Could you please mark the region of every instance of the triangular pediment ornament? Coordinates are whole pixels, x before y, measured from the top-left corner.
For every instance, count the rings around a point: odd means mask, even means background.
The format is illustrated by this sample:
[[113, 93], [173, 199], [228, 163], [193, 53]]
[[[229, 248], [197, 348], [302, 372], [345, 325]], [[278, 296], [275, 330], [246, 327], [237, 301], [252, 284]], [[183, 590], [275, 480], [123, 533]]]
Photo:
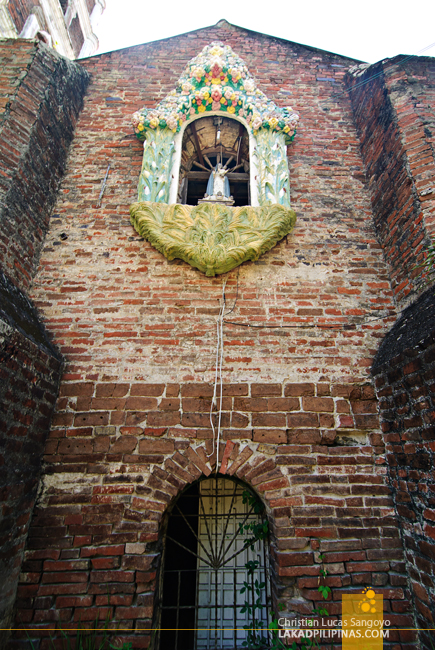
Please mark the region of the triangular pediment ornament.
[[[144, 142], [144, 158], [138, 188], [138, 203], [133, 204], [130, 209], [132, 223], [138, 232], [169, 259], [182, 259], [208, 275], [224, 273], [247, 260], [255, 260], [292, 230], [296, 217], [290, 206], [290, 190], [286, 147], [294, 139], [299, 117], [290, 107], [280, 108], [261, 91], [241, 58], [236, 55], [230, 47], [221, 43], [212, 43], [188, 64], [175, 89], [170, 93], [153, 109], [144, 108], [133, 115], [133, 125], [137, 137]], [[242, 123], [248, 129], [250, 144], [250, 172], [251, 206], [232, 207], [229, 201], [209, 200], [196, 206], [176, 204], [182, 136], [188, 124], [205, 116], [224, 116]]]

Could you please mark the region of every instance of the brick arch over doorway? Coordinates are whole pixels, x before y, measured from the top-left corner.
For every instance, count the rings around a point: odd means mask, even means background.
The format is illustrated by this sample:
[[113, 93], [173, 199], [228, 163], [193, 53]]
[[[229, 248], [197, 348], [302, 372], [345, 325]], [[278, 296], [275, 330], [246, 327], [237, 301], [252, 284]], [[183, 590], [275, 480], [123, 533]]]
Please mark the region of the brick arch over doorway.
[[[216, 472], [221, 477], [235, 478], [243, 484], [257, 492], [265, 507], [270, 533], [269, 545], [270, 551], [270, 570], [275, 579], [271, 581], [272, 593], [272, 601], [276, 607], [279, 592], [285, 589], [285, 584], [280, 581], [280, 568], [278, 562], [279, 553], [276, 535], [281, 535], [286, 532], [280, 530], [279, 518], [285, 508], [290, 511], [292, 500], [285, 492], [289, 487], [288, 477], [284, 474], [275, 456], [267, 446], [249, 441], [231, 441], [221, 442], [219, 446], [219, 455], [213, 441], [209, 439], [197, 445], [192, 445], [176, 451], [161, 467], [155, 467], [146, 484], [153, 490], [148, 497], [150, 503], [157, 504], [155, 513], [159, 522], [159, 539], [156, 546], [157, 554], [153, 559], [156, 577], [153, 618], [154, 626], [159, 627], [159, 612], [157, 608], [161, 605], [163, 544], [168, 521], [166, 514], [171, 512], [174, 504], [189, 486], [206, 477], [213, 476]], [[167, 506], [163, 512], [158, 506], [159, 502]]]
[[[219, 474], [231, 476], [242, 479], [263, 496], [270, 514], [274, 517], [276, 508], [282, 506], [275, 506], [278, 497], [282, 496], [278, 493], [289, 486], [288, 478], [283, 473], [281, 468], [276, 461], [276, 457], [261, 452], [261, 445], [248, 443], [227, 441], [220, 444], [218, 465], [217, 470]], [[183, 450], [177, 451], [165, 461], [164, 468], [155, 467], [146, 484], [153, 490], [149, 498], [153, 501], [168, 504], [168, 494], [175, 498], [185, 486], [195, 480], [199, 479], [201, 475], [208, 476], [216, 470], [217, 453], [211, 440], [196, 446], [189, 446]], [[290, 500], [287, 506], [292, 506]]]

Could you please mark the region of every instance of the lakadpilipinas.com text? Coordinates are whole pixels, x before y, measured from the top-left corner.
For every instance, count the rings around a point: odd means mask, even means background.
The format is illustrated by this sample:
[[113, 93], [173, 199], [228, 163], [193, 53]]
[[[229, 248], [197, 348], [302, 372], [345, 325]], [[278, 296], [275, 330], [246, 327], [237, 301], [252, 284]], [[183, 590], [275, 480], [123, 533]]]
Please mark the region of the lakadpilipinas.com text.
[[347, 629], [341, 627], [341, 621], [315, 621], [311, 620], [289, 621], [281, 618], [277, 623], [282, 627], [278, 629], [278, 634], [279, 638], [292, 640], [305, 639], [319, 640], [323, 639], [327, 640], [356, 639], [389, 639], [389, 629], [383, 629], [390, 625], [390, 621], [382, 621], [363, 620], [355, 618], [350, 620], [351, 626]]

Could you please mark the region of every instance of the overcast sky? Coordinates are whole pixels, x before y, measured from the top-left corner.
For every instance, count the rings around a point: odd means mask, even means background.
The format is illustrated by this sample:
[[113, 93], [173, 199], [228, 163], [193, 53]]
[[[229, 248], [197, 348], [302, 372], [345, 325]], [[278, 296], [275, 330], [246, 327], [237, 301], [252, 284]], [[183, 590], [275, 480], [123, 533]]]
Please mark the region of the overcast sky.
[[[363, 0], [359, 2], [352, 0], [280, 0], [260, 2], [256, 0], [224, 0], [212, 2], [208, 0], [161, 1], [157, 0], [106, 0], [107, 6], [96, 31], [100, 42], [99, 53], [166, 38], [215, 24], [222, 18], [235, 25], [371, 63], [400, 54], [415, 54], [435, 56], [435, 0]], [[420, 50], [432, 44], [431, 48], [424, 52]]]

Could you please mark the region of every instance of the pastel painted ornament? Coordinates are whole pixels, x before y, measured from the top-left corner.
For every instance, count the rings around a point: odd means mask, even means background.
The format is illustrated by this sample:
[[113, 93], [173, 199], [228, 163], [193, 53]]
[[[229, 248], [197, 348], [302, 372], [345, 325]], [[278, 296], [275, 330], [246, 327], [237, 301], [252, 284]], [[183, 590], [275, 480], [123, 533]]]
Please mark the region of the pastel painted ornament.
[[[219, 43], [212, 43], [188, 64], [175, 89], [154, 109], [143, 109], [133, 114], [133, 124], [136, 135], [144, 144], [143, 162], [138, 188], [138, 203], [132, 205], [130, 210], [132, 223], [138, 232], [169, 259], [180, 258], [209, 275], [224, 273], [247, 260], [254, 260], [271, 248], [294, 227], [296, 216], [290, 207], [290, 190], [287, 157], [287, 145], [294, 139], [299, 117], [290, 107], [279, 108], [261, 91], [242, 60], [230, 48]], [[169, 205], [171, 186], [178, 178], [178, 171], [174, 165], [176, 157], [176, 143], [189, 122], [209, 115], [220, 115], [235, 119], [246, 127], [250, 136], [251, 167], [256, 173], [251, 175], [258, 205], [239, 208], [228, 205]], [[228, 196], [223, 180], [214, 173], [214, 180], [223, 196]]]
[[144, 140], [148, 131], [167, 128], [175, 133], [179, 131], [185, 121], [212, 112], [243, 118], [255, 135], [259, 129], [265, 129], [277, 133], [283, 133], [288, 144], [293, 138], [300, 118], [291, 107], [279, 108], [258, 88], [254, 78], [250, 74], [243, 60], [234, 53], [230, 46], [219, 43], [213, 43], [204, 48], [198, 56], [191, 60], [178, 82], [176, 89], [169, 93], [155, 109], [144, 108], [133, 115], [132, 120], [135, 132], [140, 140]]
[[192, 206], [176, 204], [168, 205], [160, 203], [139, 202], [131, 206], [131, 221], [137, 232], [147, 240], [169, 260], [181, 259], [209, 276], [225, 273], [247, 261], [255, 261], [292, 230], [296, 219], [295, 212], [278, 204], [259, 207], [246, 206], [240, 207], [225, 206], [218, 203], [204, 203], [197, 206]]

